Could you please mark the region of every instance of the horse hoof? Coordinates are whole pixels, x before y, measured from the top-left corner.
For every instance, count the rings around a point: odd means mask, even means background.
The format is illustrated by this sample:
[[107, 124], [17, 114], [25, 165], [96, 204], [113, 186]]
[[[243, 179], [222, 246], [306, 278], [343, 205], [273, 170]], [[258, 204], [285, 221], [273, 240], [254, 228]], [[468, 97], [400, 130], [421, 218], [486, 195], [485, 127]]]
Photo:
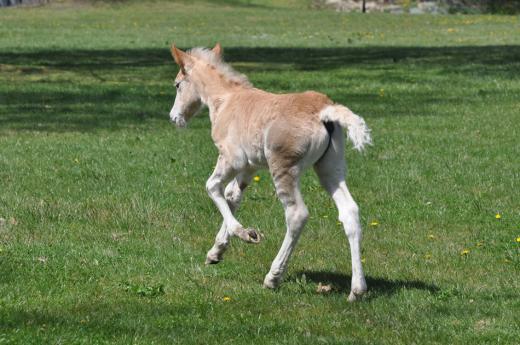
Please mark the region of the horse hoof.
[[239, 229], [237, 232], [238, 237], [245, 241], [246, 242], [256, 244], [260, 243], [262, 236], [263, 235], [256, 230], [251, 228], [246, 228], [248, 229]]
[[221, 260], [210, 258], [211, 257], [207, 257], [205, 263], [205, 265], [209, 265], [218, 264], [220, 261]]
[[362, 297], [364, 295], [365, 291], [351, 291], [348, 297], [348, 301], [351, 302], [359, 301]]
[[279, 287], [281, 283], [281, 277], [273, 277], [269, 274], [267, 274], [264, 280], [263, 285], [264, 288], [273, 289], [275, 289]]
[[222, 251], [221, 253], [217, 253], [213, 252], [213, 249], [208, 252], [205, 263], [207, 265], [218, 264], [222, 259]]

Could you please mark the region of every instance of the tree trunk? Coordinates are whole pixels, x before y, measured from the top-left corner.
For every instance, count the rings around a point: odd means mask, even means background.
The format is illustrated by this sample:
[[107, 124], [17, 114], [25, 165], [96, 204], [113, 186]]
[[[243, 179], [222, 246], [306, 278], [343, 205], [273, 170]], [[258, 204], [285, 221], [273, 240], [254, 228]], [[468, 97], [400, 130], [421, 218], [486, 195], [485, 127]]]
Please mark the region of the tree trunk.
[[363, 0], [362, 3], [362, 13], [366, 13], [366, 0]]

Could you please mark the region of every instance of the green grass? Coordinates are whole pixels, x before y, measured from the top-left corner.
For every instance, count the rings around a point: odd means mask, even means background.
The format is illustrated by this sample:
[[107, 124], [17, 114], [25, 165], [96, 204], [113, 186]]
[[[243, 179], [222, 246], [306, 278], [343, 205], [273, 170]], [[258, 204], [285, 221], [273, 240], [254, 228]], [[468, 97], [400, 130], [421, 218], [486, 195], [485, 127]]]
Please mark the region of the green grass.
[[[312, 11], [289, 0], [281, 3], [232, 1], [216, 3], [163, 2], [81, 5], [66, 2], [45, 7], [1, 9], [0, 47], [0, 216], [6, 220], [0, 227], [0, 344], [171, 344], [518, 344], [520, 324], [519, 276], [520, 196], [520, 17], [504, 16], [420, 16], [341, 14], [328, 11]], [[349, 305], [350, 261], [346, 237], [336, 222], [336, 211], [311, 172], [304, 176], [302, 190], [312, 216], [293, 257], [284, 285], [274, 293], [260, 287], [284, 235], [283, 213], [266, 172], [248, 190], [238, 216], [244, 225], [258, 227], [267, 237], [258, 247], [234, 241], [222, 264], [205, 268], [204, 260], [220, 224], [220, 216], [203, 188], [216, 157], [206, 113], [193, 120], [187, 130], [177, 130], [167, 122], [174, 95], [172, 83], [176, 70], [167, 48], [173, 40], [182, 47], [223, 43], [227, 59], [257, 86], [277, 93], [317, 89], [362, 115], [373, 130], [374, 144], [364, 156], [347, 149], [350, 188], [361, 209], [364, 232], [363, 255], [370, 292], [362, 302]], [[333, 285], [334, 292], [323, 296], [314, 292], [319, 282]]]

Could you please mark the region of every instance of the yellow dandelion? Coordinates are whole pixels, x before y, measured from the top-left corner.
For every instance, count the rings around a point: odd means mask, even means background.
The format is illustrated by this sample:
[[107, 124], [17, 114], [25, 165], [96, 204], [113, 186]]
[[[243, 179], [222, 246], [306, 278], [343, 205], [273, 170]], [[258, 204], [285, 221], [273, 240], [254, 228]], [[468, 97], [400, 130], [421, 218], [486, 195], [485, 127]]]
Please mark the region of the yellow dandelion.
[[384, 97], [385, 93], [385, 91], [382, 87], [379, 91], [379, 93], [380, 97]]
[[362, 263], [365, 263], [366, 261], [365, 257], [364, 259], [363, 257], [361, 260]]
[[456, 32], [456, 29], [452, 28], [448, 28], [447, 31], [450, 33]]
[[516, 242], [519, 243], [520, 243], [520, 236], [516, 238]]
[[227, 302], [231, 301], [231, 298], [227, 296], [225, 296], [224, 298], [223, 296], [223, 301], [226, 302]]
[[259, 182], [261, 178], [259, 177], [261, 176], [256, 176], [252, 179], [256, 182]]
[[496, 213], [495, 218], [497, 219], [501, 219], [502, 217], [500, 213]]
[[424, 258], [428, 260], [432, 258], [432, 255], [430, 254], [425, 254]]
[[469, 249], [465, 249], [461, 251], [460, 254], [462, 256], [467, 256], [470, 252], [470, 250]]
[[477, 242], [476, 246], [478, 247], [482, 247], [484, 245], [483, 241], [478, 241], [480, 242]]
[[77, 158], [75, 158], [74, 161], [76, 164], [79, 164], [79, 159]]
[[432, 234], [430, 234], [429, 233], [428, 238], [432, 240], [436, 238], [436, 236]]
[[342, 225], [342, 222], [338, 221], [337, 222], [336, 224], [340, 226]]
[[370, 226], [373, 226], [374, 227], [379, 225], [379, 222], [377, 220], [373, 220], [372, 222], [371, 220]]

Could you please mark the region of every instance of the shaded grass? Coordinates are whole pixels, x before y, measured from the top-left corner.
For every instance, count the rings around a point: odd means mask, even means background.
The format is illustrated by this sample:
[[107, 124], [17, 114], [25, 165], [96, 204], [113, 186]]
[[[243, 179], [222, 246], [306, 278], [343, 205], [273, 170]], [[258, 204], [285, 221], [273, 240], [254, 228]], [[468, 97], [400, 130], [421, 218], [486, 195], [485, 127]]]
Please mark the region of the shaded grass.
[[[518, 56], [516, 17], [412, 17], [340, 15], [333, 12], [279, 9], [276, 13], [260, 7], [157, 3], [146, 6], [135, 4], [84, 6], [80, 14], [75, 7], [16, 9], [0, 13], [12, 34], [0, 37], [0, 216], [6, 220], [0, 227], [0, 342], [29, 344], [52, 343], [252, 343], [281, 344], [350, 343], [360, 344], [437, 343], [515, 343], [518, 336], [518, 243], [519, 196]], [[303, 177], [302, 189], [311, 217], [293, 258], [285, 284], [275, 293], [261, 288], [261, 283], [285, 233], [283, 215], [266, 172], [248, 190], [238, 218], [245, 224], [259, 228], [267, 237], [258, 247], [235, 242], [219, 266], [203, 267], [205, 252], [210, 246], [221, 220], [203, 188], [216, 157], [206, 112], [192, 122], [187, 131], [173, 129], [166, 118], [174, 97], [171, 82], [176, 72], [167, 48], [171, 35], [181, 38], [181, 45], [213, 44], [217, 39], [224, 43], [226, 58], [258, 87], [279, 93], [316, 89], [360, 113], [372, 128], [375, 144], [364, 156], [347, 149], [350, 189], [361, 207], [364, 232], [363, 255], [370, 291], [363, 303], [347, 304], [346, 297], [350, 284], [348, 246], [332, 204], [311, 172]], [[318, 283], [331, 284], [335, 292], [324, 296], [314, 292]], [[140, 295], [137, 290], [164, 286], [164, 294]], [[285, 33], [254, 41], [252, 37], [270, 30]], [[248, 25], [238, 32], [229, 28], [246, 16]], [[313, 23], [321, 23], [320, 29], [309, 38]], [[210, 16], [217, 28], [207, 34]], [[374, 36], [373, 23], [385, 34]], [[503, 32], [499, 41], [490, 32]], [[465, 32], [447, 32], [451, 26]], [[110, 29], [113, 35], [98, 35]], [[44, 35], [46, 29], [58, 35]]]
[[[461, 88], [465, 88], [469, 80], [500, 77], [507, 85], [479, 85], [468, 92], [464, 89], [464, 100], [474, 102], [485, 101], [490, 97], [510, 96], [518, 92], [506, 82], [518, 80], [520, 50], [517, 46], [447, 47], [414, 48], [400, 47], [338, 48], [263, 48], [231, 47], [226, 49], [226, 58], [244, 73], [252, 73], [254, 82], [260, 87], [280, 92], [292, 88], [298, 89], [313, 88], [325, 89], [336, 101], [356, 105], [378, 101], [380, 90], [371, 89], [354, 92], [359, 86], [368, 82], [379, 85], [394, 84], [396, 89], [391, 96], [404, 103], [419, 99], [421, 108], [415, 107], [413, 115], [429, 115], [427, 108], [439, 102], [457, 104], [460, 100], [460, 92], [452, 90], [433, 93], [428, 85], [417, 87], [419, 81], [434, 84], [444, 77], [450, 76], [452, 82]], [[112, 128], [130, 123], [143, 123], [145, 119], [164, 118], [164, 106], [172, 101], [171, 88], [163, 82], [170, 80], [174, 74], [169, 53], [164, 49], [133, 49], [90, 51], [63, 50], [14, 53], [0, 53], [0, 60], [17, 62], [1, 65], [5, 80], [22, 84], [19, 88], [2, 91], [0, 98], [4, 104], [6, 113], [14, 109], [27, 112], [29, 116], [7, 115], [2, 118], [4, 129], [14, 126], [27, 129], [44, 126], [50, 130], [55, 122], [61, 130], [79, 129]], [[306, 84], [308, 80], [328, 70], [335, 70], [343, 68], [333, 86], [325, 79], [317, 77], [311, 84]], [[274, 73], [283, 75], [286, 70], [309, 73], [298, 79], [271, 80], [268, 75]], [[147, 84], [143, 87], [120, 87], [125, 83], [137, 85], [143, 78]], [[83, 116], [66, 116], [77, 109], [83, 112]], [[128, 100], [135, 100], [144, 106], [136, 107]], [[367, 113], [378, 115], [377, 111], [367, 109]], [[62, 84], [73, 82], [66, 90]], [[362, 68], [361, 72], [353, 73], [353, 69]], [[411, 86], [416, 88], [411, 93], [407, 88]], [[421, 75], [426, 70], [430, 71], [428, 76]], [[255, 79], [256, 74], [261, 74], [261, 78]], [[32, 82], [28, 88], [26, 82]]]

